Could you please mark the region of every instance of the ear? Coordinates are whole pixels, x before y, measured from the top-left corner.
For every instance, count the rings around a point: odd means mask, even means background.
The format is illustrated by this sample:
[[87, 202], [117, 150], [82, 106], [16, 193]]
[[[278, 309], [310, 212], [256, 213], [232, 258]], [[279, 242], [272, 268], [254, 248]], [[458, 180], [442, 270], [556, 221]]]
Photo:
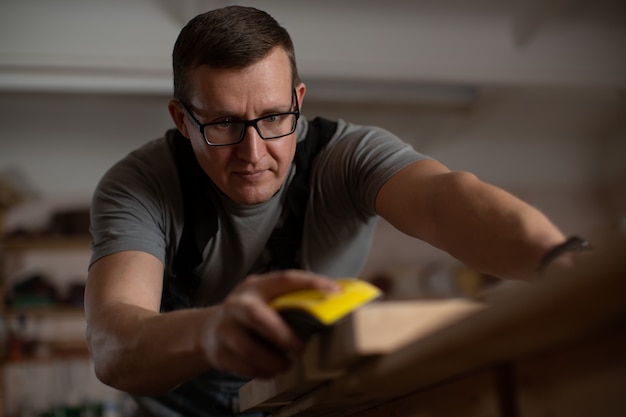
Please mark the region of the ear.
[[306, 91], [306, 86], [302, 81], [300, 84], [295, 87], [296, 94], [298, 99], [298, 102], [300, 110], [302, 110], [303, 102]]
[[176, 126], [183, 136], [189, 139], [190, 137], [187, 125], [185, 124], [185, 120], [187, 117], [181, 103], [176, 99], [171, 99], [168, 104], [168, 110], [173, 121]]

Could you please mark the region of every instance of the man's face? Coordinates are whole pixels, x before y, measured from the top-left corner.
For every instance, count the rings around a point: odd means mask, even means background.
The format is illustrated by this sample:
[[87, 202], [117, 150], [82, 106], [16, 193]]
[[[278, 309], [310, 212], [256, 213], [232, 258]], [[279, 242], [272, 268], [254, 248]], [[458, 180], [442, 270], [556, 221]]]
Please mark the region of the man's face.
[[[233, 145], [213, 147], [208, 145], [192, 120], [187, 117], [179, 103], [174, 100], [170, 103], [170, 112], [180, 131], [190, 139], [195, 154], [202, 168], [223, 193], [239, 204], [250, 205], [261, 203], [268, 200], [278, 191], [285, 179], [294, 156], [296, 145], [296, 133], [281, 138], [265, 140], [260, 137], [254, 127], [247, 127], [243, 141]], [[293, 111], [295, 106], [293, 94], [291, 69], [288, 57], [282, 48], [275, 48], [265, 59], [244, 69], [218, 69], [201, 66], [193, 70], [189, 74], [194, 93], [189, 102], [190, 109], [201, 123], [209, 123], [226, 119], [237, 120], [248, 120], [272, 114]], [[296, 96], [301, 104], [306, 88], [302, 83], [296, 89]]]

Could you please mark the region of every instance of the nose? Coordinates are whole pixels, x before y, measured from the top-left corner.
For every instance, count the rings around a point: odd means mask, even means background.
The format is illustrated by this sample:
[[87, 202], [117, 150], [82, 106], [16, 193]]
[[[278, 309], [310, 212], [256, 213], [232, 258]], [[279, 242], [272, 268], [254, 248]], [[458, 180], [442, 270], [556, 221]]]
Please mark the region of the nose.
[[266, 146], [265, 141], [260, 137], [258, 132], [254, 126], [247, 126], [244, 135], [243, 141], [237, 145], [237, 153], [239, 158], [253, 164], [262, 160], [266, 152]]

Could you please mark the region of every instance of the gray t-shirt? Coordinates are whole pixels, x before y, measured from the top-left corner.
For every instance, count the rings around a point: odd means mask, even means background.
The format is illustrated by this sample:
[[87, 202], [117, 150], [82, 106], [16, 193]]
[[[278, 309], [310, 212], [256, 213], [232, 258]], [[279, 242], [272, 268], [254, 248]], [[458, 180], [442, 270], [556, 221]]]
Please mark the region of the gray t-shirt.
[[[352, 124], [339, 120], [337, 131], [313, 162], [311, 174], [311, 191], [305, 217], [300, 264], [305, 269], [333, 277], [357, 276], [368, 254], [376, 220], [375, 201], [379, 189], [394, 174], [415, 161], [426, 158], [396, 137], [383, 129]], [[184, 220], [182, 197], [175, 160], [165, 140], [161, 138], [150, 142], [130, 154], [112, 167], [101, 180], [93, 196], [91, 219], [91, 231], [93, 238], [91, 263], [112, 253], [128, 250], [144, 251], [158, 257], [168, 269], [176, 252], [182, 232]], [[202, 279], [195, 303], [200, 306], [218, 303], [249, 274], [260, 271], [267, 260], [266, 242], [275, 227], [279, 223], [288, 186], [284, 185], [269, 201], [253, 206], [239, 206], [215, 188], [211, 197], [219, 216], [218, 231], [203, 250], [203, 263], [195, 271]], [[307, 119], [301, 116], [297, 129], [297, 141], [305, 139], [308, 126]], [[293, 177], [296, 165], [292, 165], [287, 178], [287, 184]]]

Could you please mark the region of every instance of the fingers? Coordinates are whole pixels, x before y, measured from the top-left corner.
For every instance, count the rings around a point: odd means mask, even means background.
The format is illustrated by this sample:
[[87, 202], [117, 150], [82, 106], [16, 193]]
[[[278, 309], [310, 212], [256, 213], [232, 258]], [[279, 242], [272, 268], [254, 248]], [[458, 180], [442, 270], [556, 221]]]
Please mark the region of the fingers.
[[268, 303], [276, 297], [289, 292], [311, 289], [317, 289], [332, 292], [339, 290], [339, 286], [326, 277], [304, 271], [290, 270], [249, 277], [233, 291], [219, 308], [219, 312], [210, 326], [206, 348], [209, 359], [214, 367], [252, 377], [269, 377], [285, 370], [290, 366], [289, 354], [300, 352], [303, 348], [303, 342]]
[[243, 376], [256, 377], [270, 377], [287, 370], [291, 364], [289, 357], [283, 352], [279, 350], [271, 344], [261, 339], [255, 334], [240, 326], [237, 326], [223, 332], [220, 343], [217, 344], [214, 354], [212, 362], [215, 368], [232, 372]]
[[332, 292], [340, 290], [338, 284], [324, 276], [304, 271], [294, 270], [274, 272], [260, 276], [249, 277], [242, 285], [236, 296], [228, 299], [245, 304], [245, 308], [236, 309], [243, 325], [248, 325], [254, 331], [283, 350], [291, 352], [300, 352], [303, 348], [302, 340], [298, 336], [268, 304], [273, 299], [283, 294], [295, 291], [315, 289]]
[[253, 275], [246, 279], [239, 288], [240, 291], [254, 291], [266, 302], [286, 293], [295, 291], [315, 289], [333, 292], [340, 289], [339, 285], [325, 276], [301, 270], [286, 270], [284, 271], [276, 271], [262, 275]]

